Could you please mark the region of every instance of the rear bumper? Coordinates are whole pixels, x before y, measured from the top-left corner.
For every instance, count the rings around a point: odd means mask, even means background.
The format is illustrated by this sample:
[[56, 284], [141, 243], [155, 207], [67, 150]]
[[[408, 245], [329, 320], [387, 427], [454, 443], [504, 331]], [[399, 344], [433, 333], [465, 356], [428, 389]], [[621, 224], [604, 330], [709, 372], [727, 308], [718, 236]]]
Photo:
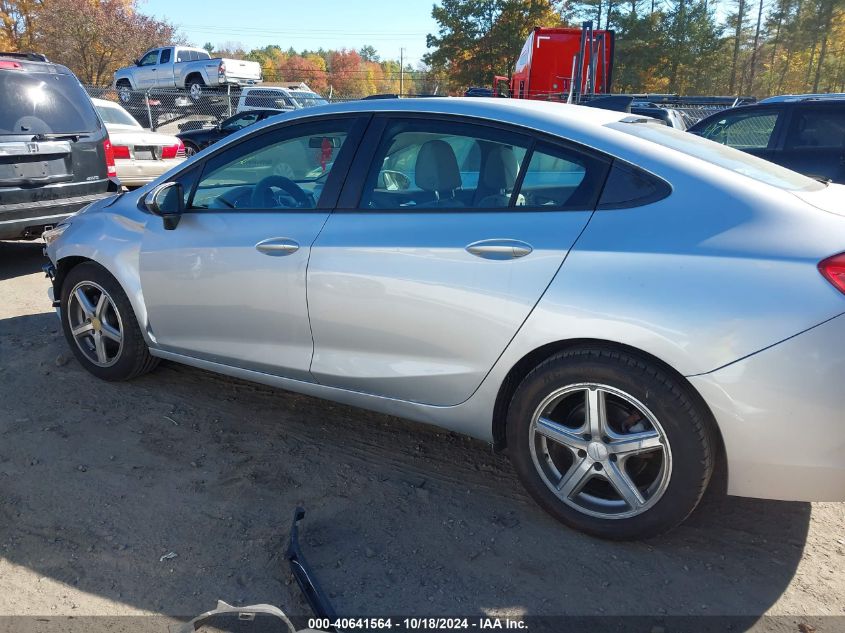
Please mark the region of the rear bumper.
[[728, 472], [728, 493], [741, 496], [798, 501], [845, 501], [845, 391], [840, 384], [845, 371], [845, 315], [841, 315], [793, 338], [715, 372], [689, 378], [709, 405], [719, 425], [726, 449]]
[[82, 196], [39, 202], [0, 205], [0, 239], [17, 239], [23, 237], [37, 237], [47, 227], [53, 226], [92, 202], [116, 194], [115, 186], [115, 190]]
[[122, 185], [129, 187], [140, 186], [147, 184], [151, 182], [182, 162], [185, 159], [145, 160], [140, 160], [132, 159], [126, 160], [122, 159], [116, 161], [116, 167], [118, 176]]
[[261, 79], [254, 79], [231, 77], [226, 77], [221, 79], [220, 84], [223, 85], [246, 86], [252, 86], [257, 85], [262, 83], [264, 81]]

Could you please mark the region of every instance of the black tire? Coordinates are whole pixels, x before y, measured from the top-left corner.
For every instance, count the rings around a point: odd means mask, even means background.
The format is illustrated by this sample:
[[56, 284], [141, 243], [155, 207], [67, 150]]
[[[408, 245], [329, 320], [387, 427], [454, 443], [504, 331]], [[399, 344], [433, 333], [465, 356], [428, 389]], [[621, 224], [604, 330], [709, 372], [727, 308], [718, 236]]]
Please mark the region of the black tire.
[[193, 103], [201, 101], [207, 91], [205, 83], [201, 76], [193, 75], [186, 80], [186, 88]]
[[[158, 358], [151, 356], [143, 337], [131, 304], [119, 283], [106, 269], [94, 262], [85, 262], [74, 267], [67, 274], [63, 282], [61, 296], [62, 328], [68, 343], [75, 356], [85, 369], [98, 378], [109, 381], [123, 381], [131, 379], [151, 371], [159, 362]], [[91, 283], [105, 290], [112, 303], [112, 319], [117, 313], [122, 335], [122, 343], [112, 363], [108, 366], [100, 366], [83, 352], [81, 347], [85, 341], [78, 344], [71, 331], [71, 293], [81, 284]]]
[[[551, 357], [528, 374], [518, 387], [510, 403], [507, 420], [507, 443], [509, 455], [525, 488], [544, 509], [564, 524], [591, 535], [612, 540], [635, 540], [655, 536], [676, 527], [695, 509], [707, 487], [713, 470], [718, 443], [712, 415], [685, 383], [645, 357], [598, 346], [593, 348], [567, 350]], [[604, 391], [605, 419], [610, 420], [612, 407], [622, 410], [630, 404], [623, 397], [645, 406], [646, 416], [639, 418], [660, 437], [660, 446], [632, 461], [616, 463], [617, 457], [592, 446], [592, 435], [572, 434], [580, 441], [588, 442], [587, 451], [555, 443], [533, 432], [532, 419], [545, 411], [548, 417], [568, 415], [573, 422], [588, 424], [585, 410], [578, 411], [572, 403], [590, 396], [577, 392], [585, 384], [610, 387], [612, 391]], [[662, 490], [637, 510], [622, 499], [612, 499], [617, 489], [601, 478], [610, 476], [609, 462], [591, 462], [594, 453], [610, 460], [634, 482], [645, 500], [649, 484], [640, 485], [636, 480], [647, 469], [666, 474], [655, 477], [652, 490]], [[582, 462], [587, 484], [570, 495], [557, 496], [551, 486], [560, 485]], [[613, 503], [621, 504], [631, 516], [610, 517], [594, 502], [604, 494]], [[649, 460], [658, 465], [641, 467], [635, 477], [625, 470]], [[565, 469], [554, 470], [555, 455], [561, 455]], [[558, 396], [563, 400], [549, 400], [554, 394], [565, 393], [568, 387], [573, 395]], [[604, 437], [598, 444], [610, 446], [614, 438]], [[657, 427], [646, 421], [649, 412], [657, 422]], [[557, 484], [551, 479], [556, 472], [561, 474]], [[546, 402], [550, 409], [538, 410]], [[575, 428], [564, 421], [564, 428]], [[638, 421], [638, 433], [644, 426]]]
[[182, 141], [185, 148], [186, 154], [186, 158], [189, 158], [200, 151], [199, 147], [191, 141]]
[[119, 80], [116, 84], [116, 86], [120, 103], [124, 106], [131, 104], [133, 99], [131, 84], [128, 80]]

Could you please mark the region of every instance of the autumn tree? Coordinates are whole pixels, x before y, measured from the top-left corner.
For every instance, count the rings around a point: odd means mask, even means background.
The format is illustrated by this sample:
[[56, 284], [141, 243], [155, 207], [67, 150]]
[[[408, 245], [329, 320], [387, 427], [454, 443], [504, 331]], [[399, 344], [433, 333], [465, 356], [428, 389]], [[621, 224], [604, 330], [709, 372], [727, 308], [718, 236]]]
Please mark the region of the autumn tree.
[[182, 41], [172, 25], [145, 15], [138, 10], [138, 0], [0, 0], [0, 40], [13, 50], [42, 52], [52, 60], [70, 67], [83, 83], [105, 84], [110, 82], [115, 69], [130, 62], [150, 47]]
[[534, 26], [554, 26], [560, 24], [563, 3], [557, 0], [443, 0], [442, 4], [433, 6], [432, 17], [438, 22], [438, 33], [427, 35], [427, 47], [433, 50], [424, 56], [424, 63], [448, 74], [451, 88], [457, 90], [474, 85], [490, 85], [494, 75], [510, 74], [526, 38]]

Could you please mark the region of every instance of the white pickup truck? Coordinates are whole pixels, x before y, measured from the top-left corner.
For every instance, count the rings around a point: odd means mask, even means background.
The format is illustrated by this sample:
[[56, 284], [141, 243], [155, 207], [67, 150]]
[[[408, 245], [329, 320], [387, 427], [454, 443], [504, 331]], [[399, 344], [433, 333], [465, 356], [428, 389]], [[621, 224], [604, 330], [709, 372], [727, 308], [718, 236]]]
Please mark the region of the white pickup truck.
[[180, 88], [189, 90], [191, 98], [195, 101], [200, 99], [204, 91], [228, 85], [239, 86], [258, 84], [262, 82], [262, 71], [259, 62], [222, 58], [211, 58], [207, 50], [180, 46], [169, 46], [149, 50], [136, 61], [134, 65], [116, 70], [114, 77], [114, 85], [123, 101], [129, 101], [129, 90], [145, 90], [151, 88]]

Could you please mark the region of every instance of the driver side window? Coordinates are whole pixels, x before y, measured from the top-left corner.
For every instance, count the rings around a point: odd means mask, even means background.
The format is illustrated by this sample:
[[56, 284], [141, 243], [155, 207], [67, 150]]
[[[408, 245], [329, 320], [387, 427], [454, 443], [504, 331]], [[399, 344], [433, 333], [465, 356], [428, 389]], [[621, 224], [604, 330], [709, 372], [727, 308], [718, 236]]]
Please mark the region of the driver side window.
[[262, 133], [208, 158], [188, 209], [238, 210], [311, 209], [317, 208], [334, 164], [348, 137], [353, 119], [339, 119], [338, 120], [293, 126]]
[[237, 131], [257, 121], [259, 116], [257, 112], [248, 112], [231, 118], [222, 128], [225, 131]]
[[156, 65], [158, 62], [159, 50], [154, 50], [147, 53], [140, 61], [139, 66], [145, 66]]

